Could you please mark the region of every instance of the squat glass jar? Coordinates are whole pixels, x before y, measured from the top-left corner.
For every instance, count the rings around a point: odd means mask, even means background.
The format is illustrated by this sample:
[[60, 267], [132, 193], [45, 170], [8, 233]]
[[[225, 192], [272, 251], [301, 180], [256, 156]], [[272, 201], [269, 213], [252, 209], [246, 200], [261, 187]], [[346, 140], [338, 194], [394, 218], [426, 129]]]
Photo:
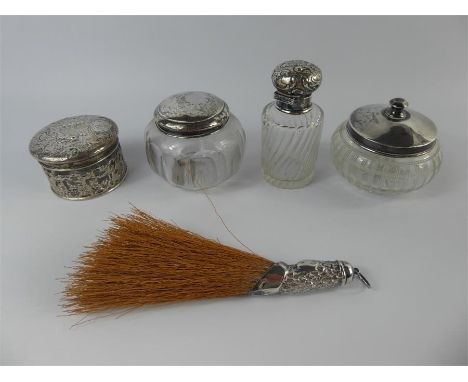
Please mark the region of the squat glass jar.
[[196, 190], [214, 187], [229, 178], [237, 172], [243, 157], [246, 139], [244, 131], [238, 119], [230, 112], [227, 104], [215, 95], [203, 92], [184, 92], [169, 97], [160, 103], [154, 113], [154, 117], [148, 125], [145, 131], [146, 152], [148, 161], [152, 169], [172, 185], [189, 190]]
[[353, 185], [371, 192], [386, 194], [397, 194], [417, 190], [430, 182], [439, 170], [442, 159], [442, 155], [439, 142], [437, 138], [437, 128], [431, 120], [422, 114], [407, 108], [408, 102], [400, 97], [390, 100], [390, 106], [380, 105], [369, 105], [356, 109], [351, 115], [349, 120], [341, 124], [333, 134], [331, 142], [331, 154], [334, 165], [340, 174]]

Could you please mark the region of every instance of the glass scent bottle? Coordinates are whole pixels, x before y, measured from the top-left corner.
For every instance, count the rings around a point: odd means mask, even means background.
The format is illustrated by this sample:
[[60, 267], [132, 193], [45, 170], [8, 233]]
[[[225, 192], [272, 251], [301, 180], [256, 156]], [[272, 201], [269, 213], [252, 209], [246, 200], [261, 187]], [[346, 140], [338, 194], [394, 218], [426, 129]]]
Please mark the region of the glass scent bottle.
[[442, 159], [442, 155], [437, 135], [437, 128], [431, 120], [422, 114], [407, 108], [408, 102], [400, 97], [390, 100], [390, 106], [376, 104], [360, 107], [353, 112], [348, 120], [342, 123], [333, 134], [331, 144], [331, 155], [334, 165], [340, 174], [352, 184], [367, 191], [382, 194], [397, 194], [411, 191], [421, 188], [432, 180], [439, 170]]
[[189, 190], [198, 190], [213, 187], [226, 180], [237, 172], [243, 157], [246, 139], [244, 131], [239, 121], [230, 111], [227, 104], [215, 95], [203, 92], [185, 92], [168, 97], [159, 104], [154, 113], [154, 117], [147, 126], [145, 132], [146, 153], [150, 167], [159, 175], [172, 185]]
[[319, 148], [324, 116], [322, 109], [311, 101], [311, 94], [321, 85], [322, 75], [321, 70], [316, 66], [308, 62], [300, 60], [293, 60], [282, 63], [275, 68], [271, 78], [276, 90], [274, 94], [274, 101], [266, 105], [262, 114], [262, 142], [261, 165], [264, 178], [271, 184], [277, 187], [291, 189], [303, 187], [310, 183], [313, 177]]

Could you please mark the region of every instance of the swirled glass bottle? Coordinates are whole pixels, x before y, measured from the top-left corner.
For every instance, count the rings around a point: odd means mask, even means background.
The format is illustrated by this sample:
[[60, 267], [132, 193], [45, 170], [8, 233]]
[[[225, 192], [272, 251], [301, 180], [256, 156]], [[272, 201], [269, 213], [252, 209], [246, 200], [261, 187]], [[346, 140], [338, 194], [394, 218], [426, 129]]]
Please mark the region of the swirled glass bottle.
[[276, 102], [272, 102], [265, 107], [262, 118], [263, 127], [262, 132], [262, 171], [265, 178], [269, 183], [282, 188], [299, 188], [308, 184], [313, 178], [323, 124], [323, 111], [314, 103], [308, 112], [300, 114], [287, 114], [279, 110], [276, 106]]
[[319, 106], [311, 102], [311, 94], [321, 84], [321, 72], [319, 68], [305, 61], [295, 60], [280, 64], [274, 70], [272, 76], [273, 83], [277, 90], [274, 97], [276, 101], [267, 104], [262, 113], [262, 172], [265, 179], [271, 184], [278, 187], [291, 189], [304, 187], [311, 182], [314, 174], [323, 124], [323, 111]]

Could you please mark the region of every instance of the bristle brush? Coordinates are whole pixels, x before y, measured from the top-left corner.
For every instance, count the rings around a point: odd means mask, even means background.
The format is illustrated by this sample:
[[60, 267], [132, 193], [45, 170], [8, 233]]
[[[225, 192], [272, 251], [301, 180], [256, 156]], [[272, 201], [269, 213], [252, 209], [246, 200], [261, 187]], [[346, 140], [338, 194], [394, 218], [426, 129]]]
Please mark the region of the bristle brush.
[[63, 307], [69, 314], [93, 313], [111, 309], [136, 308], [148, 305], [245, 295], [261, 295], [301, 293], [344, 285], [357, 278], [370, 288], [367, 281], [358, 269], [343, 261], [324, 261], [306, 260], [293, 265], [273, 262], [260, 256], [227, 246], [155, 218], [135, 207], [130, 215], [111, 217], [111, 225], [104, 233], [78, 260], [73, 272], [69, 274], [63, 298]]

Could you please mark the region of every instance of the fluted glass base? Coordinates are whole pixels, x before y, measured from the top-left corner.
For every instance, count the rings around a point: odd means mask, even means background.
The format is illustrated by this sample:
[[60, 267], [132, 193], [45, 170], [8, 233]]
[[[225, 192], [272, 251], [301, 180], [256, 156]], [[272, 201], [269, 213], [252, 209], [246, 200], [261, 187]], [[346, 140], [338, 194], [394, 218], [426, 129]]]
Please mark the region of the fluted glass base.
[[238, 171], [243, 157], [245, 145], [245, 133], [238, 119], [231, 113], [229, 120], [223, 128], [211, 134], [205, 136], [189, 138], [172, 136], [164, 133], [156, 127], [154, 120], [149, 123], [145, 132], [146, 150], [147, 158], [151, 168], [172, 185], [188, 190], [198, 190], [213, 187], [221, 183], [233, 175]]

